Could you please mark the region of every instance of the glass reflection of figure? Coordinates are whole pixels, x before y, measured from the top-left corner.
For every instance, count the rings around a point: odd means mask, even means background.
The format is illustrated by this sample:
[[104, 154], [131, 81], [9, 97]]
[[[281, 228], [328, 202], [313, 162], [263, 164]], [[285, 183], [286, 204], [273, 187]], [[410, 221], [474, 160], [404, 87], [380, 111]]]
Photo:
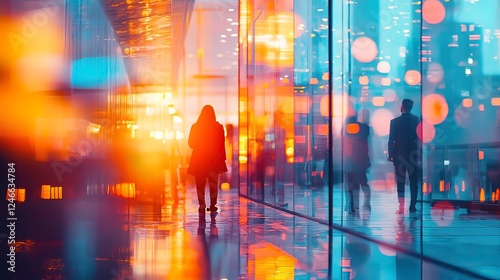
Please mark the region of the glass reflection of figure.
[[[402, 252], [396, 251], [396, 279], [400, 280], [405, 279], [403, 280], [421, 279], [421, 269], [422, 263], [420, 259], [414, 257]], [[409, 219], [409, 224], [407, 227], [404, 216], [398, 216], [397, 220], [396, 235], [396, 244], [403, 248], [413, 251], [416, 245], [417, 231], [417, 222], [418, 218], [414, 217]]]
[[345, 179], [347, 183], [346, 190], [346, 205], [345, 210], [350, 214], [359, 214], [359, 203], [360, 185], [364, 195], [364, 200], [363, 209], [367, 210], [371, 210], [370, 202], [371, 192], [367, 180], [367, 170], [371, 165], [369, 155], [368, 141], [370, 132], [370, 128], [367, 124], [359, 122], [356, 115], [347, 118], [344, 130], [344, 165]]
[[275, 161], [275, 165], [274, 180], [272, 180], [275, 185], [275, 204], [284, 207], [289, 206], [284, 200], [284, 194], [285, 166], [287, 162], [286, 155], [286, 133], [284, 115], [283, 111], [277, 110], [274, 114], [274, 118], [275, 124], [274, 129]]

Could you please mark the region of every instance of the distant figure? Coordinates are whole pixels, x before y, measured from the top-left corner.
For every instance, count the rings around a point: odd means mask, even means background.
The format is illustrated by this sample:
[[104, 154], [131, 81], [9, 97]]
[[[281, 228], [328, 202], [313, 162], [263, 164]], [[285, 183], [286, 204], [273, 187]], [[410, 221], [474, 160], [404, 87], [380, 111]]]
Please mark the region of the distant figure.
[[198, 211], [201, 213], [205, 211], [206, 204], [205, 201], [205, 186], [208, 178], [210, 193], [210, 206], [207, 211], [215, 212], [219, 209], [216, 207], [218, 191], [218, 180], [219, 174], [224, 173], [228, 171], [225, 161], [226, 160], [225, 143], [224, 129], [222, 125], [216, 121], [215, 111], [211, 105], [204, 106], [196, 123], [192, 125], [188, 141], [188, 145], [193, 150], [187, 172], [195, 177], [199, 207]]
[[360, 185], [364, 194], [364, 202], [363, 206], [365, 210], [371, 210], [370, 202], [371, 192], [367, 180], [367, 171], [371, 164], [369, 154], [369, 140], [370, 128], [367, 124], [359, 122], [356, 115], [347, 118], [344, 130], [344, 165], [345, 179], [347, 183], [346, 194], [346, 211], [352, 214], [359, 210], [359, 199]]
[[390, 131], [388, 145], [389, 161], [392, 161], [395, 168], [395, 173], [397, 185], [399, 208], [395, 214], [404, 214], [405, 202], [405, 185], [406, 173], [408, 173], [410, 184], [410, 194], [411, 198], [409, 210], [411, 214], [416, 212], [416, 202], [418, 191], [418, 181], [421, 162], [421, 148], [420, 141], [417, 134], [417, 127], [420, 121], [417, 117], [410, 113], [413, 106], [413, 101], [409, 99], [403, 99], [401, 107], [401, 111], [402, 115], [391, 120], [390, 125]]

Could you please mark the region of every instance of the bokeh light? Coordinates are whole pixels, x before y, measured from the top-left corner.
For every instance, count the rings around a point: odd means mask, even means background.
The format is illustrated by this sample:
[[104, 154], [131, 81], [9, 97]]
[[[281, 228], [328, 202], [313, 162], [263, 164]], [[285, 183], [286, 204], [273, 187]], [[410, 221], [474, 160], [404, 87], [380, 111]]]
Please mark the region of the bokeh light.
[[378, 53], [378, 49], [376, 44], [371, 38], [367, 37], [358, 37], [352, 44], [352, 54], [354, 58], [360, 62], [365, 63], [371, 62], [377, 57]]
[[434, 125], [430, 124], [425, 121], [418, 123], [417, 130], [417, 135], [422, 142], [425, 143], [430, 143], [435, 137], [436, 132], [435, 129]]
[[466, 108], [469, 108], [473, 106], [473, 100], [470, 98], [464, 98], [462, 101], [462, 106]]
[[384, 97], [378, 96], [372, 98], [372, 104], [375, 106], [379, 107], [384, 106], [385, 102], [385, 101]]
[[360, 127], [358, 123], [351, 123], [346, 126], [346, 132], [349, 134], [355, 134], [359, 133], [360, 129]]
[[443, 68], [440, 63], [436, 63], [432, 62], [434, 63], [430, 63], [428, 68], [426, 76], [427, 80], [431, 83], [436, 84], [441, 82], [444, 76], [444, 73]]
[[380, 136], [385, 136], [389, 134], [390, 128], [390, 122], [394, 117], [393, 113], [387, 109], [382, 108], [375, 110], [375, 111], [372, 116], [372, 126], [374, 130], [375, 133]]
[[377, 64], [377, 70], [381, 73], [389, 73], [391, 69], [390, 63], [386, 61], [382, 61]]
[[420, 84], [421, 80], [421, 75], [419, 71], [415, 70], [408, 70], [405, 75], [404, 79], [407, 84], [410, 85], [416, 85]]
[[369, 77], [367, 76], [360, 76], [358, 80], [359, 80], [359, 84], [362, 85], [368, 85], [369, 83]]
[[385, 78], [381, 78], [380, 82], [382, 86], [390, 86], [391, 84], [391, 79], [387, 77], [383, 77]]
[[438, 94], [429, 94], [424, 97], [422, 103], [422, 115], [424, 120], [431, 124], [435, 125], [443, 122], [446, 118], [448, 114], [449, 108], [446, 99], [442, 95]]
[[430, 24], [436, 24], [440, 23], [444, 20], [446, 13], [445, 7], [444, 6], [440, 1], [436, 0], [427, 0], [423, 3], [422, 8], [422, 16], [425, 22], [426, 22]]

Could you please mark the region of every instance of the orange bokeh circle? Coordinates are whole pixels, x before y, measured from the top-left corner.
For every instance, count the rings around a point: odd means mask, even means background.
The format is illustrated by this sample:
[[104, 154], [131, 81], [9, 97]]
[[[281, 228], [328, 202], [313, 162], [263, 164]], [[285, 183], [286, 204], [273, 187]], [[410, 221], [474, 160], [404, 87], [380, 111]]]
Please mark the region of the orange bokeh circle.
[[424, 20], [425, 21], [430, 24], [436, 24], [440, 23], [444, 20], [446, 13], [445, 7], [444, 6], [440, 1], [434, 0], [428, 0], [423, 3], [422, 8], [422, 16]]
[[360, 62], [365, 63], [371, 62], [377, 57], [378, 53], [378, 48], [376, 44], [371, 38], [364, 36], [365, 37], [360, 37], [354, 40], [352, 44], [352, 54], [354, 58]]
[[427, 95], [423, 98], [422, 105], [422, 116], [424, 120], [430, 124], [436, 125], [443, 122], [446, 118], [449, 112], [449, 108], [446, 99], [441, 95], [435, 93]]
[[415, 70], [408, 70], [405, 75], [404, 79], [407, 84], [410, 85], [416, 85], [420, 84], [421, 80], [421, 75], [419, 71]]
[[417, 134], [420, 140], [424, 143], [430, 143], [435, 137], [436, 132], [435, 129], [434, 125], [428, 123], [424, 121], [418, 124], [417, 129]]

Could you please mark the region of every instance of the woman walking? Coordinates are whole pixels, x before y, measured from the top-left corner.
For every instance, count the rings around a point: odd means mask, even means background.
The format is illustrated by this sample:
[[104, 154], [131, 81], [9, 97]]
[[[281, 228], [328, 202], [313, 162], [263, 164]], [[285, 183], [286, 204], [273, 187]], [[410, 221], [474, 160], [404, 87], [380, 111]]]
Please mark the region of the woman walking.
[[[205, 105], [202, 110], [196, 123], [192, 125], [188, 141], [189, 148], [193, 149], [187, 173], [195, 177], [199, 207], [198, 211], [202, 214], [205, 210], [213, 212], [217, 211], [218, 180], [219, 174], [227, 172], [227, 167], [225, 162], [226, 158], [224, 129], [222, 125], [216, 121], [216, 116], [213, 107], [209, 105]], [[205, 194], [205, 186], [208, 178], [210, 193], [210, 207], [206, 209]]]

